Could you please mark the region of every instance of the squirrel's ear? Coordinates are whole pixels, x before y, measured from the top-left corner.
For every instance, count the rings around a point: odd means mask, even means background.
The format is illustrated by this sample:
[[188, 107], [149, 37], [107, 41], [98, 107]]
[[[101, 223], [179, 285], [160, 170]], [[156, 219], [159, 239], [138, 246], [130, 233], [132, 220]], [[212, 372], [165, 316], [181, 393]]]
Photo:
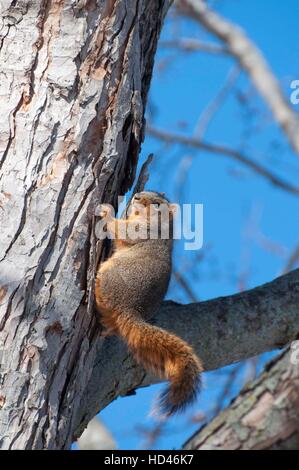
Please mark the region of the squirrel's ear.
[[175, 215], [177, 212], [179, 208], [179, 205], [177, 204], [170, 204], [169, 207], [170, 211]]

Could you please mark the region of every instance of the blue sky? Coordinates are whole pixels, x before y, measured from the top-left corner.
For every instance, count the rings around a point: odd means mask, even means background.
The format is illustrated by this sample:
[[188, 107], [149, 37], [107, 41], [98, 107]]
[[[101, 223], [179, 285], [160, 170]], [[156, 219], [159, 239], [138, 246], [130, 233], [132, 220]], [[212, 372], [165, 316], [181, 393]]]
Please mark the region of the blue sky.
[[[167, 147], [157, 140], [146, 137], [141, 154], [140, 165], [151, 151], [157, 156], [151, 168], [149, 188], [165, 192], [173, 200], [177, 199], [179, 182], [184, 170], [184, 164], [190, 165], [186, 177], [186, 183], [177, 202], [204, 203], [204, 260], [193, 265], [196, 254], [183, 252], [180, 242], [175, 250], [174, 265], [181, 269], [197, 297], [202, 300], [237, 292], [239, 288], [239, 277], [244, 275], [246, 289], [273, 279], [282, 272], [287, 258], [299, 240], [299, 221], [298, 198], [275, 188], [262, 178], [228, 158], [177, 146]], [[148, 120], [158, 128], [192, 137], [201, 113], [223, 85], [234, 62], [228, 57], [213, 56], [206, 53], [181, 53], [160, 47], [158, 51], [149, 99]], [[223, 144], [242, 151], [294, 184], [299, 180], [299, 161], [246, 76], [242, 72], [234, 88], [208, 126], [203, 140], [217, 144]], [[286, 95], [290, 96], [290, 81], [299, 78], [299, 35], [298, 30], [299, 2], [295, 0], [280, 2], [268, 0], [219, 0], [213, 2], [214, 7], [222, 14], [242, 27], [262, 51], [279, 81]], [[136, 396], [118, 399], [101, 412], [101, 417], [115, 437], [120, 449], [135, 449], [143, 447], [144, 443], [138, 427], [150, 427], [154, 422], [147, 416], [153, 400], [164, 385], [159, 385], [136, 391]], [[208, 412], [213, 402], [219, 394], [226, 375], [227, 369], [204, 374], [204, 389], [194, 407], [183, 415], [170, 421], [156, 446], [162, 449], [178, 448], [200, 426], [189, 422], [194, 412]], [[167, 19], [160, 40], [173, 39], [174, 30], [179, 36], [214, 40], [190, 21], [182, 20], [175, 31], [172, 19]], [[188, 298], [173, 280], [167, 297], [180, 302], [187, 302]], [[248, 95], [250, 112], [244, 110], [235, 96]], [[242, 385], [244, 371], [240, 371], [231, 394], [236, 394]], [[275, 250], [265, 249], [265, 245], [274, 246]], [[194, 267], [188, 270], [188, 262]], [[259, 365], [261, 369], [265, 356]]]

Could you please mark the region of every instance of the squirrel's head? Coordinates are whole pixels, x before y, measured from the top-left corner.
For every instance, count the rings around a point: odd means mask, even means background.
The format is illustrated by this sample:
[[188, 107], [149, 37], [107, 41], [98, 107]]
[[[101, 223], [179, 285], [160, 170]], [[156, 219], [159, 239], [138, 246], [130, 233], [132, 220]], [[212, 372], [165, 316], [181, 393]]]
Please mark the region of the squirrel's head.
[[[137, 217], [142, 221], [146, 221], [149, 230], [157, 228], [159, 234], [166, 233], [170, 234], [170, 240], [173, 235], [173, 221], [177, 208], [177, 204], [171, 204], [164, 194], [162, 193], [151, 191], [141, 191], [143, 192], [136, 193], [131, 202], [129, 212], [129, 216]], [[160, 237], [164, 239], [164, 236]]]
[[172, 219], [177, 209], [177, 204], [171, 204], [169, 200], [166, 198], [165, 194], [153, 191], [143, 191], [135, 194], [132, 201], [131, 206], [135, 207], [136, 206], [143, 206], [146, 208], [150, 208], [159, 210], [160, 206], [164, 205], [168, 210]]

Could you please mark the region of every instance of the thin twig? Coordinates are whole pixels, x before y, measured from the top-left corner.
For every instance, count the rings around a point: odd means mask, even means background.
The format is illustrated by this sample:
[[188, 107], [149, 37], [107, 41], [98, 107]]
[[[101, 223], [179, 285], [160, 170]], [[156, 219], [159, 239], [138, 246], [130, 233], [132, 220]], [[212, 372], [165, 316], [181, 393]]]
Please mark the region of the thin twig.
[[294, 111], [284, 95], [278, 81], [261, 52], [253, 42], [248, 38], [243, 30], [210, 8], [206, 2], [202, 0], [178, 0], [176, 3], [179, 12], [193, 19], [223, 42], [228, 49], [231, 55], [237, 60], [239, 64], [248, 74], [252, 82], [271, 110], [274, 118], [283, 130], [295, 152], [299, 155], [299, 115]]
[[121, 216], [121, 218], [125, 218], [128, 208], [130, 205], [135, 194], [144, 190], [144, 188], [149, 178], [149, 175], [148, 168], [152, 161], [154, 157], [153, 153], [149, 154], [146, 160], [143, 164], [140, 171], [138, 178], [126, 207]]
[[149, 178], [149, 174], [148, 169], [149, 165], [151, 164], [154, 157], [152, 153], [150, 154], [149, 154], [146, 160], [143, 164], [140, 171], [136, 184], [133, 190], [133, 195], [144, 190], [144, 188]]
[[173, 273], [176, 280], [180, 285], [183, 289], [189, 298], [192, 302], [196, 302], [199, 300], [190, 287], [189, 284], [181, 273], [176, 270]]
[[204, 111], [202, 112], [197, 124], [193, 137], [201, 141], [205, 133], [208, 125], [212, 118], [220, 107], [231, 90], [240, 74], [240, 68], [233, 66], [230, 70], [226, 79], [224, 85], [212, 101], [208, 105]]
[[248, 157], [242, 153], [226, 146], [206, 143], [193, 138], [185, 137], [180, 135], [159, 130], [149, 126], [147, 128], [148, 134], [155, 138], [162, 140], [170, 144], [179, 144], [191, 147], [215, 154], [227, 156], [245, 165], [258, 174], [264, 177], [277, 187], [297, 196], [299, 195], [299, 187], [295, 186], [285, 181], [271, 172], [266, 168]]
[[296, 266], [299, 262], [299, 243], [294, 249], [288, 259], [285, 267], [283, 270], [282, 274], [285, 274], [292, 270], [292, 269], [296, 267]]
[[206, 42], [198, 40], [191, 38], [183, 38], [176, 40], [164, 40], [159, 43], [159, 47], [174, 49], [178, 49], [187, 52], [207, 52], [213, 54], [228, 54], [229, 52], [228, 48], [218, 44], [210, 42]]
[[234, 385], [236, 378], [240, 370], [244, 365], [244, 361], [234, 366], [231, 371], [228, 372], [227, 375], [225, 383], [223, 387], [220, 395], [215, 404], [215, 406], [213, 410], [213, 416], [217, 416], [223, 407], [225, 401], [230, 395], [231, 390], [233, 385]]

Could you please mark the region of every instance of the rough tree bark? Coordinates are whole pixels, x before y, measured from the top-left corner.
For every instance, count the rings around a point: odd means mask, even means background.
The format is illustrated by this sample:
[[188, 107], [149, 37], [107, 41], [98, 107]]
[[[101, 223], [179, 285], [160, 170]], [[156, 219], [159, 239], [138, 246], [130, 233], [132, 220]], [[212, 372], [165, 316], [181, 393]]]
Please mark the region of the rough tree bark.
[[[1, 359], [0, 418], [0, 449], [69, 449], [78, 421], [78, 416], [97, 352], [101, 345], [98, 326], [93, 313], [92, 286], [97, 255], [94, 234], [94, 206], [102, 201], [113, 202], [131, 186], [143, 135], [143, 116], [157, 42], [163, 18], [168, 6], [168, 0], [107, 0], [5, 0], [0, 2], [0, 56], [1, 64], [0, 97], [1, 101], [0, 132], [0, 213], [1, 235], [0, 274], [0, 337]], [[80, 414], [80, 423], [83, 428], [87, 418]]]
[[190, 439], [185, 445], [184, 449], [213, 450], [266, 450], [298, 449], [299, 445], [299, 372], [298, 359], [292, 363], [290, 356], [290, 350], [286, 350], [283, 354], [268, 364], [263, 373], [257, 380], [245, 387], [231, 405]]
[[[94, 208], [100, 202], [115, 202], [117, 195], [125, 192], [132, 183], [143, 133], [143, 115], [159, 30], [169, 2], [160, 0], [101, 1], [43, 0], [1, 0], [0, 5], [0, 101], [0, 214], [1, 232], [0, 249], [0, 449], [67, 449], [95, 414], [119, 395], [130, 393], [137, 387], [157, 381], [135, 363], [123, 344], [117, 338], [101, 339], [93, 308], [93, 275], [102, 246], [96, 246], [94, 234]], [[298, 332], [299, 270], [260, 288], [234, 296], [186, 306], [165, 302], [155, 321], [165, 327], [172, 329], [192, 343], [208, 368], [215, 368], [290, 342]]]

